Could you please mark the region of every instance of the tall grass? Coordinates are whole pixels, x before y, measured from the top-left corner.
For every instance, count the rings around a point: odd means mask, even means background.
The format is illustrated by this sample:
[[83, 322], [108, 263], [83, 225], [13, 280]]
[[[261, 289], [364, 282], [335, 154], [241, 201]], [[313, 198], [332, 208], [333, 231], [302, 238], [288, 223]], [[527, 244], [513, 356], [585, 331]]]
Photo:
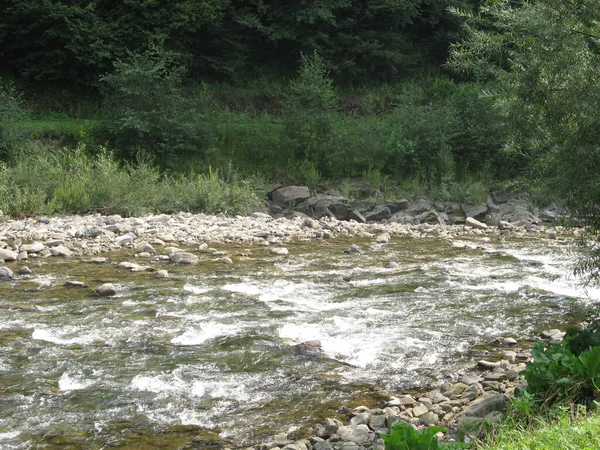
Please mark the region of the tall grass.
[[15, 216], [61, 213], [85, 213], [93, 211], [122, 214], [128, 216], [136, 216], [152, 212], [201, 211], [214, 213], [223, 211], [234, 214], [243, 214], [261, 208], [264, 196], [260, 181], [253, 179], [240, 180], [231, 178], [226, 180], [215, 169], [203, 174], [188, 174], [169, 177], [161, 174], [158, 168], [150, 162], [142, 159], [135, 162], [120, 164], [108, 150], [104, 149], [95, 156], [89, 156], [80, 145], [74, 149], [53, 150], [45, 147], [25, 151], [14, 163], [0, 165], [0, 210], [4, 215]]

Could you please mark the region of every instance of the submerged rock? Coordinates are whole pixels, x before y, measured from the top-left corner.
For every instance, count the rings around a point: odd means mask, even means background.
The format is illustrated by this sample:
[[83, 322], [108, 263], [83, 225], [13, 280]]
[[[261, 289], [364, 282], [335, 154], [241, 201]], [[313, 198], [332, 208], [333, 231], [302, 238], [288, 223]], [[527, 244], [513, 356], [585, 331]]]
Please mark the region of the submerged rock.
[[189, 265], [198, 264], [199, 260], [198, 256], [190, 253], [184, 252], [177, 252], [170, 256], [171, 262], [181, 265]]
[[107, 296], [112, 296], [116, 295], [116, 290], [114, 285], [110, 283], [106, 283], [97, 287], [95, 292], [100, 296], [102, 297]]

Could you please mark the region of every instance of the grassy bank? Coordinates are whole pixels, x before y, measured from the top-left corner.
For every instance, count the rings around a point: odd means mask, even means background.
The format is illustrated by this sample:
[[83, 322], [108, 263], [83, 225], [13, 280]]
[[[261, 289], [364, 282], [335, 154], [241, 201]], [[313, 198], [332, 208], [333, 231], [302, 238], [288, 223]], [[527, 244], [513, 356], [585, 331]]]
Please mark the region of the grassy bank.
[[473, 447], [478, 450], [595, 450], [600, 448], [600, 416], [596, 413], [591, 415], [587, 415], [571, 418], [564, 414], [554, 418], [536, 419], [527, 423], [514, 421], [510, 421], [497, 428], [492, 435], [486, 440], [476, 443]]

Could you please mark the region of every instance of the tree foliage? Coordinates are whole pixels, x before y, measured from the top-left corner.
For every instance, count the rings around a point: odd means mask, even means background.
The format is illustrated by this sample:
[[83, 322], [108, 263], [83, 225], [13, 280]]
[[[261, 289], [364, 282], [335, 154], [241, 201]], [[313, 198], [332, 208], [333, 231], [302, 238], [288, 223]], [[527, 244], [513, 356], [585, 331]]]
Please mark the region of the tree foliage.
[[480, 79], [496, 81], [499, 87], [493, 94], [512, 126], [514, 148], [536, 161], [539, 174], [549, 193], [561, 199], [568, 208], [571, 215], [587, 228], [588, 232], [581, 241], [587, 252], [576, 270], [594, 280], [600, 280], [600, 248], [597, 241], [600, 231], [600, 179], [597, 174], [600, 166], [600, 143], [597, 132], [600, 127], [600, 58], [600, 3], [593, 0], [540, 0], [526, 1], [488, 0], [476, 14], [455, 10], [467, 22], [468, 38], [452, 47], [449, 65], [457, 71], [471, 74]]
[[293, 2], [282, 0], [91, 0], [0, 0], [0, 65], [12, 75], [32, 80], [87, 87], [96, 83], [98, 76], [112, 69], [113, 60], [126, 57], [129, 52], [142, 52], [158, 43], [188, 56], [188, 65], [193, 76], [237, 81], [251, 77], [269, 75], [293, 75], [301, 65], [300, 55], [317, 51], [328, 64], [328, 69], [337, 82], [349, 84], [368, 81], [389, 81], [414, 70], [440, 65], [444, 60], [449, 42], [457, 36], [458, 20], [447, 12], [449, 6], [467, 8], [477, 0], [324, 0]]

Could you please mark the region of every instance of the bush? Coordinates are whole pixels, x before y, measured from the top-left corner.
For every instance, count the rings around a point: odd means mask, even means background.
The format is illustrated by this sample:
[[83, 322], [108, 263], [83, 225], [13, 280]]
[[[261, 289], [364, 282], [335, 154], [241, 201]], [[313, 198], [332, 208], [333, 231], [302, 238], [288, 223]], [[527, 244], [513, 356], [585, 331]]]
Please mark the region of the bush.
[[528, 363], [523, 373], [527, 383], [526, 390], [539, 409], [546, 409], [556, 404], [566, 404], [573, 403], [590, 404], [600, 394], [600, 346], [590, 347], [576, 354], [571, 350], [569, 340], [565, 340], [559, 344], [554, 344], [545, 348], [542, 341], [535, 344], [533, 351], [533, 361]]
[[97, 133], [108, 140], [122, 158], [132, 161], [141, 155], [150, 157], [163, 168], [175, 166], [177, 158], [186, 157], [203, 157], [203, 151], [210, 143], [210, 134], [204, 125], [202, 113], [182, 94], [182, 79], [186, 71], [177, 54], [153, 47], [145, 52], [131, 54], [128, 61], [116, 61], [114, 72], [101, 77], [109, 107], [113, 112], [114, 118], [108, 121], [98, 128]]
[[9, 83], [4, 83], [0, 78], [0, 161], [8, 161], [14, 159], [20, 147], [27, 140], [27, 134], [22, 128], [17, 125], [27, 117], [23, 107], [22, 95]]
[[438, 442], [437, 433], [442, 432], [448, 432], [446, 428], [432, 426], [424, 428], [420, 430], [415, 429], [412, 425], [396, 421], [392, 424], [389, 435], [379, 435], [385, 442], [385, 446], [386, 450], [430, 450], [467, 448], [464, 444], [454, 443], [448, 443], [446, 444]]

